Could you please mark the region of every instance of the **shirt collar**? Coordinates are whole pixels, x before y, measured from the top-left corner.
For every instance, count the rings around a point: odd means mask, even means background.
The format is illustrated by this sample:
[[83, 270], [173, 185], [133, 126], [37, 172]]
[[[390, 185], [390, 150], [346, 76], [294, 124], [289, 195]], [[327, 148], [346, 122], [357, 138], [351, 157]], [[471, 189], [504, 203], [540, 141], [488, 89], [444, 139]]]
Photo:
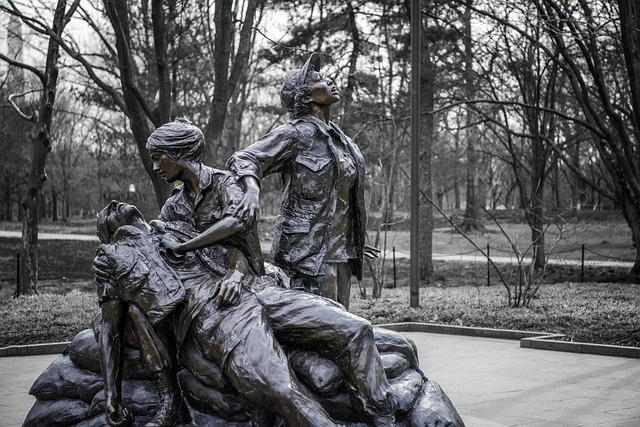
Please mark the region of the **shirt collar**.
[[340, 140], [343, 140], [344, 133], [330, 120], [328, 124], [318, 117], [312, 114], [308, 115], [303, 118], [316, 125], [319, 130], [326, 136], [331, 136], [331, 132], [335, 132]]
[[130, 237], [138, 237], [143, 235], [144, 233], [143, 231], [136, 227], [128, 225], [123, 225], [117, 229], [112, 237], [112, 242], [116, 242], [122, 239]]
[[214, 171], [211, 167], [201, 164], [200, 169], [199, 183], [200, 187], [200, 194], [209, 190], [213, 179]]

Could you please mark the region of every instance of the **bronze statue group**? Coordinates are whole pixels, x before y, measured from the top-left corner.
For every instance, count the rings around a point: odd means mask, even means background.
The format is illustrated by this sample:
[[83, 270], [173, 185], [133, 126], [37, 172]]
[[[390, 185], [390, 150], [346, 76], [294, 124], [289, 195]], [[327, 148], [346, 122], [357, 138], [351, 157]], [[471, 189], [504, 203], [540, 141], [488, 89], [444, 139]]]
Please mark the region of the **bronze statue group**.
[[[352, 412], [345, 418], [374, 426], [413, 425], [429, 418], [407, 417], [417, 404], [398, 402], [388, 376], [389, 368], [378, 351], [382, 345], [369, 322], [348, 312], [352, 274], [361, 280], [365, 248], [364, 160], [356, 145], [330, 120], [331, 106], [341, 99], [333, 81], [320, 74], [320, 57], [313, 53], [303, 67], [288, 78], [281, 90], [282, 105], [291, 113], [292, 119], [229, 158], [227, 170], [218, 170], [202, 164], [205, 143], [202, 131], [185, 118], [161, 126], [148, 138], [147, 149], [156, 171], [169, 183], [180, 182], [164, 205], [158, 218], [148, 223], [134, 206], [113, 201], [98, 214], [97, 229], [102, 243], [93, 262], [101, 312], [100, 329], [96, 336], [104, 396], [103, 405], [108, 426], [144, 425], [149, 427], [199, 425], [192, 415], [192, 407], [216, 413], [216, 406], [230, 405], [230, 399], [220, 398], [221, 404], [198, 405], [197, 392], [189, 392], [190, 399], [184, 399], [185, 375], [220, 390], [230, 389], [248, 417], [247, 424], [233, 424], [227, 419], [228, 425], [276, 426], [279, 422], [291, 427], [348, 425], [348, 420], [338, 419], [331, 403], [319, 398], [292, 368], [292, 349], [310, 352], [335, 364]], [[154, 413], [141, 424], [123, 401], [123, 377], [126, 367], [126, 336], [131, 334], [159, 395]], [[274, 173], [280, 174], [283, 182], [282, 205], [271, 253], [274, 266], [265, 269], [257, 229], [261, 178]], [[394, 353], [406, 353], [418, 374], [412, 381], [422, 387], [426, 380], [417, 368], [417, 357], [410, 345], [399, 344]], [[452, 418], [449, 425], [463, 425], [443, 392], [448, 414], [436, 416]]]

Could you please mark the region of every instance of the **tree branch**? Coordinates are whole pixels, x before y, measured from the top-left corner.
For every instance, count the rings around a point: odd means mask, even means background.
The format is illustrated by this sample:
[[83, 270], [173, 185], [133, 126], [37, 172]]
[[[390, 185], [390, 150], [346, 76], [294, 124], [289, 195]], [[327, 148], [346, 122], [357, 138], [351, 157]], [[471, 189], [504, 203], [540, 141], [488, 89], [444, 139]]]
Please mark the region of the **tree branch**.
[[[420, 189], [418, 190], [424, 198], [438, 210], [438, 211], [457, 232], [476, 248], [483, 256], [487, 258], [488, 262], [493, 266], [495, 270], [498, 274], [503, 284], [507, 289], [509, 293], [509, 288], [505, 279], [495, 263], [491, 259], [482, 248], [481, 248], [456, 225], [451, 218], [449, 218], [435, 202]], [[409, 180], [410, 178], [404, 169], [405, 168], [400, 167], [400, 169]], [[515, 255], [520, 255], [517, 251]], [[412, 183], [412, 185], [416, 185], [416, 183]]]
[[27, 70], [35, 74], [44, 85], [44, 83], [46, 78], [44, 73], [34, 67], [19, 61], [17, 61], [1, 53], [0, 54], [0, 59], [6, 62], [10, 65], [15, 66], [19, 68]]
[[500, 105], [513, 105], [525, 108], [535, 109], [551, 113], [570, 121], [580, 124], [602, 138], [607, 137], [599, 129], [592, 126], [586, 121], [573, 117], [551, 108], [523, 103], [518, 101], [505, 101], [489, 99], [477, 99], [473, 100], [465, 100], [453, 102], [436, 109], [427, 112], [424, 114], [435, 114], [448, 109], [461, 105], [484, 103]]
[[23, 113], [19, 106], [15, 103], [14, 98], [23, 96], [36, 91], [32, 90], [18, 94], [13, 94], [9, 95], [8, 99], [11, 104], [16, 112], [24, 119], [28, 121], [34, 122], [38, 122], [39, 117], [36, 109], [31, 115], [27, 115]]

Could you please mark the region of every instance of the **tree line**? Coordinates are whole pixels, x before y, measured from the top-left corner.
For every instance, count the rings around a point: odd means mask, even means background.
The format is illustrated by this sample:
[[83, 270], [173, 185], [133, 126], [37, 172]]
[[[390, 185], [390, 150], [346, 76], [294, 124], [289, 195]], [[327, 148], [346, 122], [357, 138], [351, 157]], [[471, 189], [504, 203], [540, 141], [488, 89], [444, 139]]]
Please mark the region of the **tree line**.
[[[37, 275], [37, 220], [43, 215], [64, 219], [75, 213], [92, 214], [112, 197], [133, 202], [152, 218], [171, 190], [153, 171], [143, 145], [154, 128], [184, 115], [203, 129], [208, 143], [206, 163], [222, 169], [228, 156], [288, 119], [279, 104], [279, 88], [287, 74], [302, 64], [310, 52], [323, 52], [329, 60], [322, 70], [337, 81], [342, 93], [336, 122], [359, 145], [367, 160], [369, 213], [378, 230], [406, 220], [409, 203], [408, 163], [413, 160], [421, 163], [422, 228], [421, 278], [430, 274], [430, 199], [444, 210], [460, 212], [463, 230], [482, 228], [482, 209], [518, 209], [530, 226], [538, 265], [544, 262], [544, 230], [549, 218], [560, 212], [599, 207], [620, 208], [628, 222], [634, 243], [640, 238], [640, 171], [638, 147], [640, 136], [640, 58], [637, 35], [640, 27], [640, 13], [632, 0], [598, 1], [421, 0], [421, 124], [423, 136], [420, 159], [410, 159], [411, 9], [409, 1], [153, 0], [135, 1], [105, 0], [101, 2], [8, 0], [0, 3], [5, 44], [0, 53], [0, 149], [3, 153], [0, 180], [3, 220], [23, 220], [24, 255], [30, 262], [22, 281], [35, 290]], [[279, 200], [277, 179], [264, 182], [263, 214], [276, 213]], [[640, 272], [639, 254], [631, 274]]]

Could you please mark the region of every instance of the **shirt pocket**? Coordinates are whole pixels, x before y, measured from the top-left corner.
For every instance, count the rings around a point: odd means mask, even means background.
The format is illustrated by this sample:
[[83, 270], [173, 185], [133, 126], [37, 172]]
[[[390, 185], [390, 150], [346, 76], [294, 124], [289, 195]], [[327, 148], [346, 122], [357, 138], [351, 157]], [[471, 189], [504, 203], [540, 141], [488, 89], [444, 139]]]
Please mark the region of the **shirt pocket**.
[[288, 222], [283, 222], [280, 226], [281, 231], [285, 234], [292, 234], [309, 233], [310, 229], [310, 224], [307, 222], [292, 222], [286, 221]]
[[296, 159], [296, 171], [292, 182], [295, 194], [305, 199], [314, 200], [326, 198], [334, 184], [333, 181], [333, 168], [331, 167], [332, 159], [324, 156], [307, 155], [299, 155]]
[[296, 158], [296, 162], [304, 167], [309, 169], [314, 172], [318, 172], [325, 168], [332, 160], [326, 157], [314, 156], [304, 155], [306, 156], [299, 156]]

